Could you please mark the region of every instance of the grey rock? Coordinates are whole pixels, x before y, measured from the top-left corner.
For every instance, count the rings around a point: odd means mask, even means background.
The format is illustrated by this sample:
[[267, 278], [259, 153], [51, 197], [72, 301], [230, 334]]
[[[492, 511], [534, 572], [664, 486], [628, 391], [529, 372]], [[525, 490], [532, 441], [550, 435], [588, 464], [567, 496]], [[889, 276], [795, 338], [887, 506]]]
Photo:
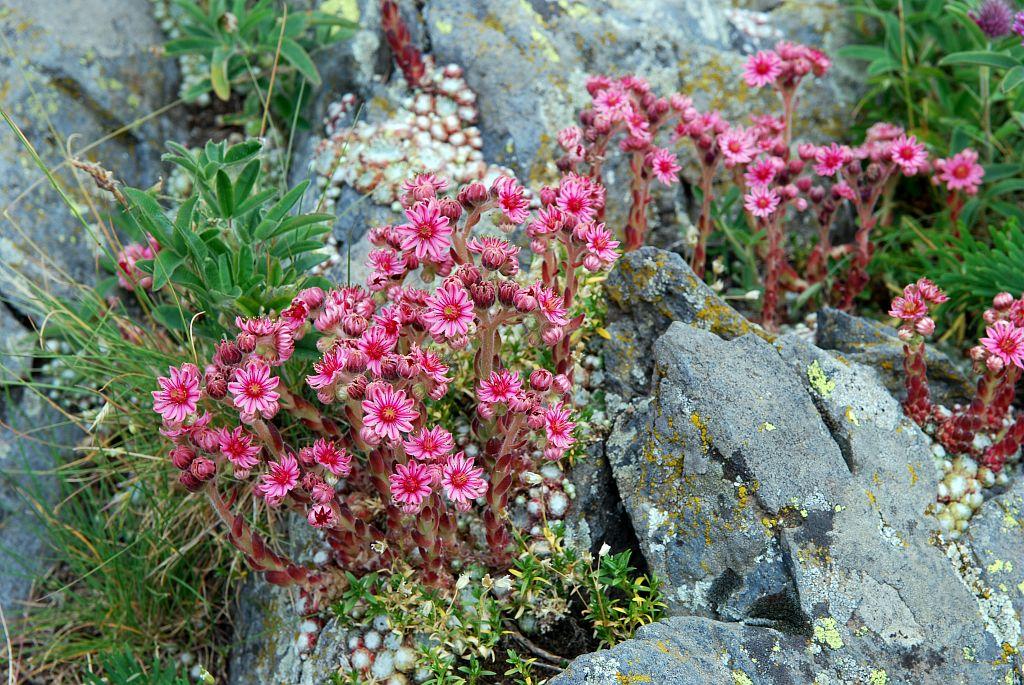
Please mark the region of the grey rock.
[[[145, 187], [157, 179], [162, 141], [175, 135], [181, 116], [159, 116], [139, 125], [133, 124], [173, 100], [174, 82], [173, 60], [158, 57], [152, 50], [164, 41], [148, 3], [128, 0], [68, 0], [55, 9], [52, 4], [21, 0], [7, 1], [0, 24], [8, 57], [0, 65], [0, 79], [5, 85], [4, 108], [74, 200], [88, 221], [94, 221], [85, 197], [98, 198], [101, 209], [110, 199], [93, 188], [92, 180], [78, 172], [76, 180], [63, 163], [67, 145], [73, 155], [100, 162], [128, 184]], [[11, 271], [22, 272], [37, 283], [64, 293], [70, 293], [69, 279], [90, 281], [95, 271], [95, 256], [87, 231], [64, 204], [13, 133], [7, 130], [0, 143], [0, 197], [7, 215], [0, 226], [0, 256], [6, 267], [0, 275], [0, 290], [9, 298], [21, 298], [24, 294], [13, 282]], [[94, 148], [90, 146], [116, 131], [122, 131]]]
[[[903, 345], [896, 335], [895, 329], [875, 321], [854, 316], [835, 309], [825, 308], [818, 312], [815, 343], [820, 348], [837, 352], [842, 359], [866, 365], [877, 370], [887, 389], [896, 396], [903, 396]], [[951, 406], [955, 403], [966, 403], [973, 395], [973, 387], [961, 368], [947, 355], [930, 344], [927, 351], [928, 375], [933, 398], [940, 404]]]
[[698, 278], [678, 254], [651, 247], [643, 247], [625, 255], [617, 261], [606, 282], [609, 304], [606, 328], [610, 335], [602, 349], [607, 371], [608, 391], [627, 399], [648, 391], [651, 367], [651, 346], [673, 321], [680, 321], [712, 332], [727, 339], [749, 333], [767, 336], [764, 332], [722, 301], [709, 287]]
[[[608, 458], [650, 568], [663, 580], [670, 612], [744, 624], [743, 630], [782, 631], [799, 642], [781, 645], [782, 674], [769, 672], [769, 660], [757, 659], [754, 671], [738, 660], [737, 667], [751, 682], [810, 682], [818, 676], [845, 683], [866, 682], [872, 670], [885, 671], [889, 683], [994, 682], [1009, 670], [1000, 645], [1012, 636], [944, 551], [932, 545], [934, 527], [923, 511], [933, 499], [937, 482], [926, 437], [907, 419], [872, 369], [846, 363], [792, 336], [770, 343], [750, 333], [729, 341], [684, 323], [673, 323], [654, 345], [650, 398], [636, 398], [620, 417], [607, 444]], [[636, 673], [660, 683], [706, 682], [665, 656]], [[707, 648], [700, 632], [675, 636], [685, 655]], [[639, 645], [616, 664], [633, 668], [646, 647]], [[745, 639], [733, 633], [725, 640], [731, 655]], [[805, 654], [812, 655], [813, 677], [807, 676]], [[813, 364], [822, 375], [807, 373]]]
[[0, 388], [7, 399], [18, 400], [5, 404], [0, 401], [0, 414], [4, 427], [0, 432], [0, 604], [5, 610], [8, 622], [23, 612], [23, 603], [28, 599], [32, 586], [49, 565], [48, 543], [34, 501], [46, 507], [55, 503], [58, 496], [50, 473], [61, 452], [72, 448], [82, 434], [60, 414], [31, 394], [14, 393], [11, 388]]
[[1006, 492], [984, 503], [978, 513], [970, 522], [968, 533], [969, 546], [973, 553], [974, 566], [993, 603], [998, 604], [998, 612], [1008, 614], [1007, 605], [1011, 606], [1018, 617], [1024, 617], [1024, 481], [1018, 475], [1014, 485]]

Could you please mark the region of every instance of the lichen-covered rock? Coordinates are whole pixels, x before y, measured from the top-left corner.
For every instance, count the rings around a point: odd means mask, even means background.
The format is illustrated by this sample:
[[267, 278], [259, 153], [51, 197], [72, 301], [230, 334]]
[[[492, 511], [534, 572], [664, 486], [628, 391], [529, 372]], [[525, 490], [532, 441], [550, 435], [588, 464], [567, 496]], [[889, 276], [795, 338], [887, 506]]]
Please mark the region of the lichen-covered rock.
[[[837, 352], [842, 359], [855, 362], [874, 368], [890, 393], [900, 397], [903, 393], [903, 344], [896, 335], [895, 329], [875, 321], [854, 316], [836, 309], [826, 308], [818, 312], [815, 343], [820, 348]], [[966, 403], [973, 394], [973, 387], [965, 374], [947, 355], [930, 345], [927, 354], [929, 380], [933, 398], [937, 402], [949, 407], [956, 403]]]
[[[128, 0], [66, 0], [57, 8], [51, 3], [28, 0], [9, 0], [0, 11], [0, 30], [9, 44], [8, 57], [0, 65], [4, 109], [75, 200], [88, 221], [95, 221], [64, 161], [67, 151], [88, 161], [99, 161], [128, 184], [144, 187], [156, 181], [163, 140], [174, 137], [182, 117], [160, 116], [135, 125], [173, 99], [173, 61], [159, 56], [153, 50], [164, 41], [147, 3]], [[94, 272], [95, 255], [85, 228], [61, 200], [15, 135], [6, 127], [0, 142], [0, 197], [6, 214], [0, 224], [0, 259], [6, 267], [0, 275], [0, 295], [15, 299], [22, 293], [8, 281], [12, 269], [26, 274], [37, 283], [69, 293], [68, 278], [90, 281]], [[100, 196], [83, 175], [84, 191]], [[102, 138], [120, 132], [93, 148]]]
[[[726, 341], [705, 330], [676, 322], [654, 344], [650, 398], [637, 398], [619, 419], [607, 445], [608, 458], [648, 563], [664, 582], [671, 611], [783, 631], [798, 641], [781, 649], [780, 660], [796, 659], [786, 679], [771, 671], [771, 661], [757, 657], [738, 668], [753, 682], [867, 682], [872, 669], [882, 669], [890, 682], [995, 682], [1013, 669], [1000, 647], [1007, 639], [1005, 624], [984, 615], [991, 610], [933, 540], [934, 524], [923, 511], [934, 499], [937, 482], [926, 437], [907, 419], [871, 369], [843, 363], [797, 338], [787, 337], [771, 343], [751, 334]], [[664, 674], [676, 665], [668, 655], [655, 669], [633, 672], [659, 683], [710, 682]], [[814, 675], [801, 674], [807, 651]]]
[[[1007, 616], [1007, 621], [1012, 619], [1006, 605], [1012, 606], [1018, 620], [1018, 641], [1024, 637], [1024, 626], [1020, 625], [1020, 618], [1024, 616], [1024, 480], [1018, 475], [1014, 485], [1006, 492], [986, 502], [970, 523], [967, 543], [973, 554], [974, 565], [991, 601], [998, 605], [997, 610]], [[1015, 644], [1018, 649], [1024, 648], [1023, 644]]]
[[647, 392], [651, 369], [651, 346], [673, 321], [679, 321], [713, 332], [727, 339], [748, 333], [766, 334], [721, 300], [690, 268], [678, 254], [651, 247], [643, 247], [625, 255], [617, 261], [606, 282], [609, 305], [606, 327], [609, 337], [602, 347], [607, 373], [607, 390], [626, 399]]

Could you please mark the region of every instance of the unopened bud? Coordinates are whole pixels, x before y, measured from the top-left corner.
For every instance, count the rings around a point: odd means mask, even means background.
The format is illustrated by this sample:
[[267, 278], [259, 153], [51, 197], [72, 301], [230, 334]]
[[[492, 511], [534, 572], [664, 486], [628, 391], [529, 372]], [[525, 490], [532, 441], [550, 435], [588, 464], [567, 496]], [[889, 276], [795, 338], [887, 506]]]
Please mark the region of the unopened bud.
[[553, 381], [553, 374], [546, 369], [538, 368], [533, 371], [530, 375], [529, 381], [532, 388], [539, 392], [545, 392], [550, 389]]
[[206, 481], [214, 476], [216, 469], [215, 463], [209, 459], [200, 456], [195, 458], [191, 463], [189, 467], [189, 471], [198, 481]]
[[174, 448], [170, 454], [172, 462], [177, 469], [182, 470], [188, 469], [193, 460], [196, 458], [196, 452], [191, 448], [184, 445], [179, 445]]
[[914, 325], [916, 332], [923, 336], [927, 337], [933, 334], [935, 329], [935, 324], [934, 320], [926, 316], [917, 320]]
[[1009, 292], [1002, 292], [993, 297], [993, 304], [994, 308], [1000, 311], [1004, 311], [1010, 308], [1015, 300]]

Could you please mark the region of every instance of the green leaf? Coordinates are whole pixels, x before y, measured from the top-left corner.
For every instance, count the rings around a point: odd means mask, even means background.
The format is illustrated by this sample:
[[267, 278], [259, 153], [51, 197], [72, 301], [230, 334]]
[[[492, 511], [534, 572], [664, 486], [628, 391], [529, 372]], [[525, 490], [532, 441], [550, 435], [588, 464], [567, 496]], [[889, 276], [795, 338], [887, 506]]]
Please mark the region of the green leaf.
[[224, 159], [224, 163], [228, 165], [232, 165], [240, 163], [247, 160], [258, 153], [262, 148], [262, 143], [258, 140], [252, 138], [241, 143], [234, 145], [225, 152]]
[[238, 176], [234, 186], [233, 196], [235, 201], [235, 210], [239, 209], [238, 208], [237, 202], [244, 199], [248, 196], [255, 184], [259, 176], [261, 163], [255, 159], [250, 161]]
[[218, 169], [215, 179], [218, 204], [222, 217], [226, 218], [231, 217], [234, 207], [234, 201], [233, 186], [230, 179], [227, 174], [223, 169]]
[[1011, 92], [1018, 87], [1024, 82], [1024, 66], [1016, 66], [1009, 71], [1004, 77], [1000, 85], [1000, 90], [1005, 93]]
[[182, 331], [186, 329], [189, 320], [184, 313], [178, 307], [170, 305], [161, 305], [154, 308], [153, 315], [156, 320], [170, 330], [178, 330]]
[[990, 183], [1017, 175], [1021, 170], [1021, 164], [1016, 164], [1009, 163], [1005, 164], [992, 164], [984, 165], [985, 173], [984, 182]]
[[306, 78], [309, 82], [315, 86], [319, 86], [322, 81], [314, 64], [305, 50], [297, 42], [290, 38], [285, 38], [281, 44], [281, 55]]
[[963, 65], [976, 66], [985, 66], [1006, 69], [1011, 69], [1021, 63], [1009, 54], [984, 51], [966, 51], [951, 54], [946, 56], [939, 61], [940, 66], [959, 66]]
[[191, 37], [172, 40], [167, 42], [164, 47], [165, 52], [168, 56], [172, 56], [184, 54], [207, 54], [222, 46], [221, 42], [213, 38]]
[[850, 45], [842, 47], [835, 52], [839, 57], [872, 62], [878, 59], [887, 57], [887, 53], [885, 49], [879, 46], [873, 45]]
[[171, 280], [174, 273], [182, 264], [184, 260], [184, 256], [176, 253], [168, 249], [163, 249], [157, 255], [153, 262], [153, 288], [157, 290], [161, 289]]
[[210, 80], [213, 91], [220, 100], [227, 101], [230, 97], [231, 90], [228, 75], [228, 62], [231, 55], [225, 47], [220, 47], [213, 51], [210, 62]]

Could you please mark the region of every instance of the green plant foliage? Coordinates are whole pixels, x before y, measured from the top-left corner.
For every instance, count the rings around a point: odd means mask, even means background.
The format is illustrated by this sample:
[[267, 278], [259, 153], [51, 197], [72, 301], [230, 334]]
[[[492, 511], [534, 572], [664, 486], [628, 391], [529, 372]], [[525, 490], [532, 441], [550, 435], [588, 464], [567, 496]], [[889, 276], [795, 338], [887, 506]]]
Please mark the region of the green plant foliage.
[[147, 233], [155, 237], [162, 247], [155, 259], [138, 261], [139, 270], [153, 275], [153, 290], [168, 289], [168, 301], [156, 304], [153, 315], [170, 330], [184, 330], [192, 323], [216, 339], [234, 314], [253, 316], [267, 310], [285, 308], [297, 290], [313, 283], [308, 272], [326, 259], [322, 236], [330, 231], [335, 216], [328, 214], [294, 213], [309, 183], [305, 181], [282, 195], [276, 188], [261, 188], [260, 143], [251, 140], [229, 147], [224, 143], [210, 143], [195, 152], [174, 143], [167, 144], [172, 152], [164, 157], [186, 171], [193, 180], [193, 193], [171, 217], [150, 192], [126, 187], [124, 193], [129, 203], [125, 225], [134, 239], [144, 243]]
[[[306, 85], [319, 86], [321, 78], [311, 56], [318, 48], [350, 37], [357, 26], [349, 21], [320, 11], [287, 11], [287, 4], [264, 0], [253, 3], [246, 0], [210, 0], [203, 2], [188, 0], [174, 0], [185, 16], [180, 37], [167, 43], [165, 47], [167, 55], [198, 55], [208, 66], [208, 76], [192, 86], [185, 95], [187, 101], [212, 91], [220, 100], [228, 100], [235, 91], [246, 97], [245, 109], [252, 114], [264, 112], [266, 94], [270, 92], [270, 105], [275, 118], [287, 125], [295, 118], [309, 91]], [[270, 87], [272, 73], [275, 81], [273, 93]]]
[[112, 652], [101, 657], [100, 664], [105, 677], [101, 677], [95, 674], [87, 674], [86, 681], [87, 685], [127, 685], [131, 684], [148, 685], [189, 685], [188, 679], [178, 675], [176, 669], [173, 664], [163, 665], [158, 657], [149, 668], [142, 668], [137, 658], [128, 650]]

